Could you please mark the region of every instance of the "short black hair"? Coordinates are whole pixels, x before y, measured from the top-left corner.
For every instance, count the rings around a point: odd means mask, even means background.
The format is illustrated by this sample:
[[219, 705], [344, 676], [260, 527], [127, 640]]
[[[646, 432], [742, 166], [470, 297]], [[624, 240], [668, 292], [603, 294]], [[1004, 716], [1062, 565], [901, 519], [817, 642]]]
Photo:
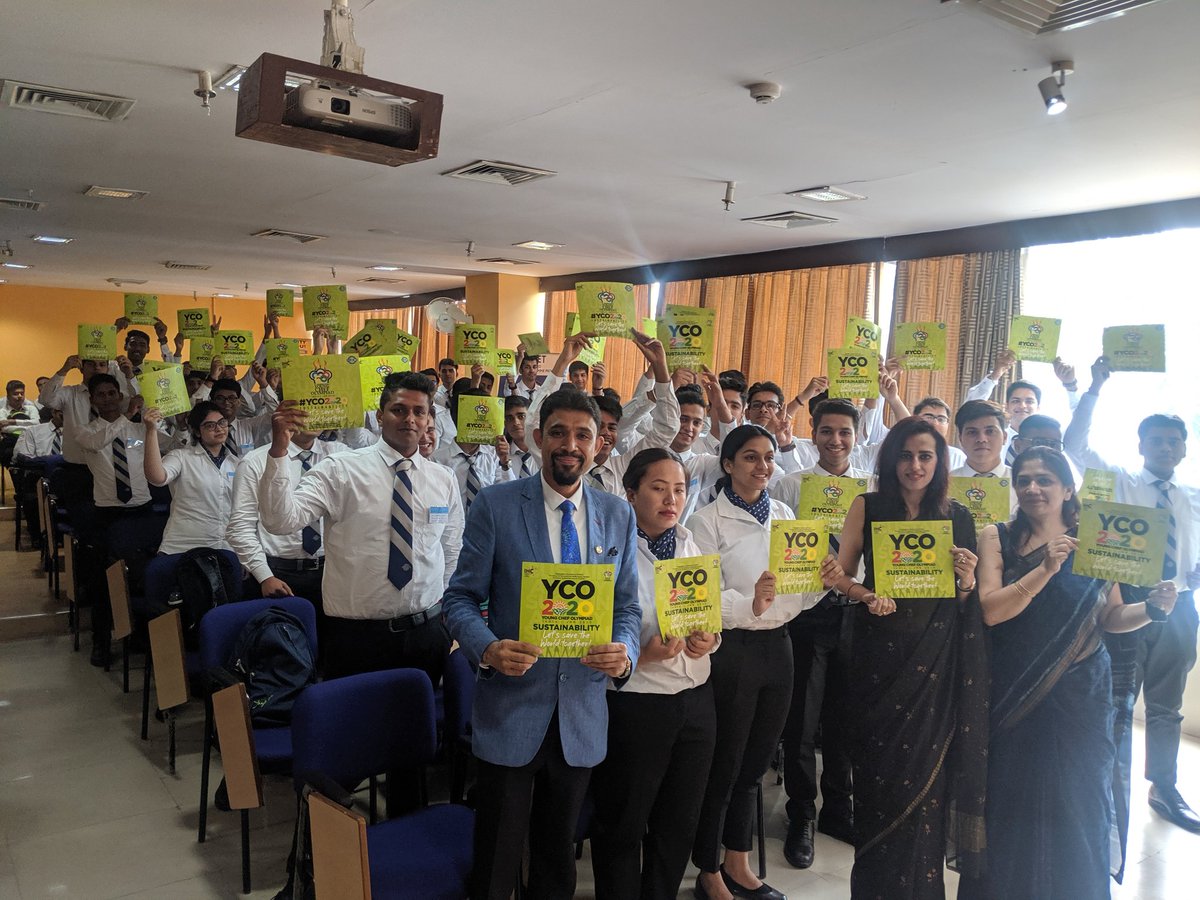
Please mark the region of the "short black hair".
[[1139, 440], [1144, 440], [1150, 429], [1159, 427], [1177, 429], [1180, 433], [1182, 438], [1186, 443], [1187, 437], [1187, 429], [1183, 419], [1176, 415], [1158, 413], [1149, 416], [1142, 420], [1138, 427], [1138, 434]]
[[383, 409], [395, 393], [401, 390], [408, 390], [423, 393], [428, 397], [429, 412], [432, 412], [433, 398], [436, 389], [433, 380], [418, 372], [393, 372], [385, 377], [379, 400], [379, 409]]
[[120, 394], [121, 390], [120, 382], [112, 375], [107, 373], [97, 373], [89, 378], [87, 384], [89, 394], [94, 393], [99, 386], [105, 384], [111, 384]]
[[740, 393], [746, 393], [748, 382], [746, 377], [740, 370], [734, 369], [729, 369], [719, 373], [718, 378], [721, 388], [726, 389], [736, 390]]
[[614, 388], [608, 387], [602, 388], [602, 395], [610, 398], [619, 404], [623, 402], [621, 396]]
[[619, 424], [623, 415], [623, 409], [621, 403], [606, 393], [593, 398], [600, 412], [610, 414]]
[[944, 409], [948, 417], [951, 409], [948, 403], [940, 398], [933, 396], [926, 396], [920, 400], [912, 410], [914, 416], [920, 415], [923, 410], [929, 407], [935, 406]]
[[747, 398], [753, 397], [756, 393], [765, 392], [770, 392], [777, 396], [781, 406], [784, 404], [784, 393], [781, 387], [777, 384], [771, 381], [763, 381], [754, 383], [746, 392]]
[[419, 374], [421, 374], [432, 378], [436, 378], [438, 374], [438, 369], [430, 367], [432, 368], [428, 368], [420, 370]]
[[601, 425], [600, 410], [595, 399], [577, 390], [560, 390], [549, 395], [541, 405], [538, 426], [539, 430], [544, 430], [552, 414], [561, 410], [570, 410], [588, 413], [594, 421], [598, 433]]
[[148, 345], [150, 342], [150, 338], [148, 334], [141, 330], [135, 329], [127, 332], [125, 339], [126, 346], [130, 340], [135, 337], [140, 337], [146, 340]]
[[1057, 419], [1043, 414], [1031, 414], [1024, 419], [1020, 424], [1018, 430], [1019, 435], [1023, 436], [1027, 430], [1042, 429], [1056, 429], [1062, 431], [1061, 425]]
[[575, 361], [571, 362], [568, 368], [568, 375], [574, 374], [580, 371], [588, 372], [589, 368], [587, 364], [576, 359]]
[[998, 420], [1000, 429], [1007, 428], [1007, 415], [1003, 407], [993, 401], [985, 400], [970, 400], [960, 406], [954, 417], [955, 427], [960, 433], [966, 424], [979, 419], [994, 418]]
[[22, 381], [14, 379], [6, 382], [6, 391], [10, 392], [16, 389], [24, 389], [25, 385]]
[[542, 359], [542, 355], [536, 355], [528, 354], [523, 358], [522, 365], [526, 362], [534, 362], [540, 365]]
[[514, 409], [527, 409], [530, 405], [529, 399], [523, 396], [515, 394], [510, 394], [505, 397], [504, 409], [506, 413]]
[[1006, 390], [1005, 398], [1007, 402], [1012, 396], [1015, 391], [1019, 389], [1026, 389], [1031, 390], [1040, 406], [1042, 397], [1042, 393], [1040, 388], [1030, 382], [1022, 380], [1018, 380], [1010, 383]]
[[457, 368], [457, 362], [452, 358], [447, 357], [441, 359], [438, 364], [438, 369], [448, 365]]
[[699, 405], [702, 407], [706, 407], [706, 400], [703, 392], [697, 385], [687, 384], [682, 386], [675, 391], [676, 398], [680, 406], [685, 405]]
[[240, 398], [242, 393], [242, 388], [240, 383], [234, 379], [220, 378], [215, 381], [212, 386], [210, 392], [210, 397], [219, 390], [227, 390], [235, 392]]
[[622, 478], [622, 486], [628, 491], [636, 491], [650, 466], [656, 463], [669, 460], [679, 464], [683, 471], [685, 486], [688, 481], [688, 474], [679, 455], [669, 449], [660, 447], [651, 447], [642, 450], [633, 456]]
[[816, 409], [823, 403], [829, 399], [828, 390], [819, 393], [810, 398], [807, 405], [809, 411], [810, 417], [815, 417]]
[[858, 428], [860, 417], [858, 407], [846, 399], [837, 398], [822, 400], [812, 411], [812, 425], [814, 433], [819, 426], [823, 417], [831, 415], [847, 416], [852, 419], [855, 428]]
[[471, 387], [469, 385], [461, 390], [453, 391], [449, 409], [452, 421], [457, 425], [459, 399], [463, 397], [473, 396], [486, 397], [490, 396], [487, 391], [480, 387]]

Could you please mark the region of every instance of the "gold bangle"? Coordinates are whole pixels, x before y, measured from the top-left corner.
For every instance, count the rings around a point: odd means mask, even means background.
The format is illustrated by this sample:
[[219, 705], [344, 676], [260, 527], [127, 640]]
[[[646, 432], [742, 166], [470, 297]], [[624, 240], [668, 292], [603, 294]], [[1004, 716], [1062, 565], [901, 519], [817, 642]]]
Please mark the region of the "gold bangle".
[[1033, 598], [1033, 593], [1028, 590], [1025, 586], [1021, 584], [1020, 580], [1013, 581], [1013, 584], [1019, 593], [1029, 598]]

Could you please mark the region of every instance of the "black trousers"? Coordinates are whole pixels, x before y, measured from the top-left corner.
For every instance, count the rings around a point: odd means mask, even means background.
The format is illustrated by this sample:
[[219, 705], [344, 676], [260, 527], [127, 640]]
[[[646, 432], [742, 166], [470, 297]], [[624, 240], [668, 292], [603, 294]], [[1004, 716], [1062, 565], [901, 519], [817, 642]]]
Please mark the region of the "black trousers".
[[822, 801], [821, 817], [848, 824], [852, 819], [852, 782], [851, 763], [847, 752], [842, 718], [845, 708], [843, 697], [846, 674], [845, 661], [839, 650], [845, 607], [823, 604], [800, 614], [787, 625], [794, 657], [794, 675], [791, 707], [783, 733], [784, 751], [784, 782], [787, 798], [786, 813], [792, 822], [817, 818], [816, 802], [818, 787], [816, 768], [816, 741], [819, 728], [821, 734], [822, 768], [819, 785]]
[[438, 616], [416, 627], [400, 631], [392, 630], [388, 620], [348, 619], [330, 616], [326, 621], [325, 652], [326, 677], [330, 679], [368, 672], [399, 668], [417, 668], [426, 671], [435, 689], [441, 681], [451, 643], [449, 633]]
[[595, 807], [595, 832], [592, 838], [592, 854], [597, 900], [666, 900], [677, 896], [694, 838], [716, 738], [716, 713], [710, 683], [674, 694], [661, 694], [609, 691], [609, 724], [607, 757], [593, 772], [593, 796]]
[[515, 887], [527, 832], [529, 837], [530, 857], [529, 880], [525, 896], [531, 900], [569, 900], [574, 896], [576, 881], [574, 838], [592, 769], [570, 766], [563, 756], [557, 711], [551, 720], [540, 749], [528, 764], [518, 767], [499, 766], [477, 758], [477, 780], [475, 786], [474, 866], [470, 886], [471, 900], [508, 900]]
[[792, 647], [785, 625], [774, 629], [757, 631], [734, 629], [723, 631], [721, 647], [712, 655], [712, 682], [717, 720], [717, 737], [691, 859], [701, 871], [713, 873], [719, 870], [721, 845], [734, 852], [751, 850], [758, 786], [776, 749], [790, 706], [793, 677]]
[[1156, 785], [1174, 787], [1177, 777], [1177, 759], [1182, 721], [1181, 708], [1188, 674], [1197, 661], [1197, 612], [1192, 591], [1185, 591], [1179, 595], [1175, 608], [1165, 622], [1151, 624], [1138, 631], [1135, 698], [1139, 689], [1143, 691], [1146, 711], [1146, 779]]

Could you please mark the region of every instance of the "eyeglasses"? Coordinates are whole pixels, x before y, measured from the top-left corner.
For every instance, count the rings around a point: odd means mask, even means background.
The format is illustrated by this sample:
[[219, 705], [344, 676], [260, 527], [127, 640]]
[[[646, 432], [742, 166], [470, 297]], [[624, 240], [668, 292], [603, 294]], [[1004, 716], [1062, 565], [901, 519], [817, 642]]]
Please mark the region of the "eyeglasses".
[[1061, 450], [1064, 443], [1060, 440], [1049, 438], [1028, 438], [1027, 441], [1030, 447], [1043, 447], [1051, 449]]
[[950, 420], [947, 415], [943, 415], [928, 413], [922, 413], [919, 417], [933, 423], [942, 424], [948, 424]]
[[212, 431], [228, 430], [230, 423], [223, 419], [221, 420], [208, 422], [208, 421], [201, 423], [201, 430]]
[[765, 410], [773, 412], [781, 410], [784, 407], [780, 403], [773, 401], [753, 401], [749, 403], [749, 409], [754, 410]]

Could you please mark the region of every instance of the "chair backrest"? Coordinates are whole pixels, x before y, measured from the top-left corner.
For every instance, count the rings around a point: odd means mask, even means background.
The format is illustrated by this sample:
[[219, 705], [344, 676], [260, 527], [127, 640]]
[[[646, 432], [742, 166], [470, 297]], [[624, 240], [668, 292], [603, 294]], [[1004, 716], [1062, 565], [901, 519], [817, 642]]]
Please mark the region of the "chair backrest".
[[247, 693], [244, 685], [236, 684], [215, 692], [212, 697], [213, 709], [230, 809], [260, 808], [263, 804], [262, 778], [257, 758]]
[[314, 657], [318, 649], [315, 609], [307, 599], [293, 597], [278, 598], [262, 598], [221, 605], [213, 608], [199, 622], [199, 643], [200, 663], [203, 671], [225, 665], [245, 624], [256, 615], [272, 607], [279, 607], [300, 620]]
[[185, 666], [181, 618], [178, 609], [149, 620], [148, 626], [158, 708], [165, 710], [186, 703], [189, 697], [188, 684]]
[[[130, 636], [133, 630], [132, 621], [132, 614], [128, 586], [127, 568], [124, 560], [119, 559], [108, 567], [106, 571], [109, 594], [111, 603], [113, 626], [113, 637], [118, 640]], [[70, 554], [69, 548], [74, 541], [68, 540], [65, 545], [65, 553]]]
[[316, 900], [370, 900], [371, 894], [366, 822], [363, 816], [334, 802], [314, 790], [308, 795], [309, 824], [312, 838], [313, 874]]
[[[145, 597], [149, 607], [165, 607], [175, 584], [176, 570], [184, 553], [159, 555], [150, 560], [145, 570]], [[217, 551], [222, 560], [222, 564], [240, 571], [240, 564], [235, 553], [228, 550]]]
[[444, 732], [449, 737], [464, 739], [469, 735], [476, 676], [466, 653], [461, 650], [456, 650], [449, 655], [443, 678], [444, 698]]
[[425, 671], [414, 669], [394, 669], [339, 678], [309, 686], [296, 701], [292, 718], [293, 770], [300, 785], [307, 773], [320, 773], [350, 791], [366, 778], [396, 768], [414, 768], [432, 760], [436, 752], [436, 726], [433, 687]]

